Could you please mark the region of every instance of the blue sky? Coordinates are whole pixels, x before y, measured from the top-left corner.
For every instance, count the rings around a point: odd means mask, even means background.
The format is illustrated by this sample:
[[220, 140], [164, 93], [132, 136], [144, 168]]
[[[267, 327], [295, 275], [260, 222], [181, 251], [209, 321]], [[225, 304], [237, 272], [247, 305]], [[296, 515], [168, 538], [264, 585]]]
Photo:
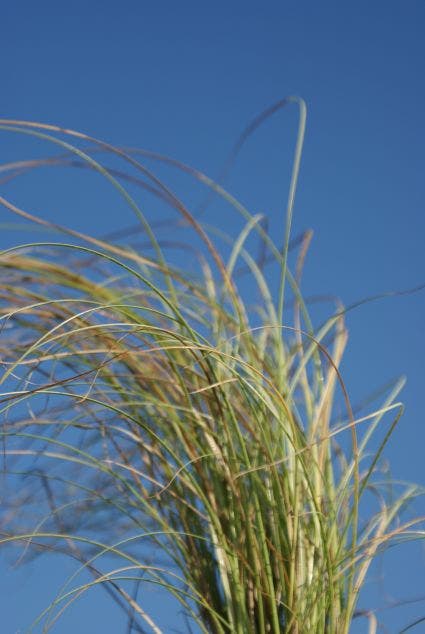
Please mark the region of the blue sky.
[[[294, 234], [311, 227], [315, 235], [305, 270], [304, 293], [340, 296], [345, 304], [383, 292], [410, 289], [425, 282], [424, 216], [425, 4], [420, 0], [373, 2], [247, 2], [218, 0], [214, 3], [129, 0], [122, 2], [34, 2], [15, 0], [2, 10], [0, 25], [1, 79], [0, 117], [55, 123], [82, 131], [116, 144], [142, 147], [171, 155], [216, 177], [241, 129], [260, 111], [287, 94], [300, 94], [309, 108], [306, 140], [296, 205]], [[408, 382], [402, 396], [407, 410], [386, 452], [395, 478], [425, 483], [423, 461], [425, 430], [422, 402], [425, 374], [425, 296], [424, 292], [390, 297], [362, 306], [347, 317], [350, 339], [342, 371], [354, 402], [399, 374], [407, 374]], [[279, 231], [289, 179], [289, 169], [296, 128], [296, 109], [291, 107], [275, 115], [247, 143], [225, 185], [253, 210], [267, 213], [273, 230]], [[66, 183], [66, 194], [52, 181], [48, 193], [29, 178], [26, 188], [11, 186], [2, 190], [19, 205], [85, 232], [102, 233], [134, 222], [130, 214], [114, 207], [105, 189], [81, 189]], [[1, 588], [2, 630], [7, 634], [25, 630], [32, 617], [47, 604], [68, 564], [47, 563], [11, 573], [4, 561]], [[424, 549], [408, 547], [405, 552], [391, 552], [384, 564], [385, 577], [379, 597], [372, 589], [363, 596], [363, 605], [384, 604], [387, 599], [416, 598], [425, 586]], [[58, 633], [125, 632], [125, 620], [95, 591], [73, 607], [56, 628]], [[36, 144], [0, 132], [1, 162], [42, 152]], [[424, 614], [424, 603], [415, 603], [405, 608], [379, 613], [390, 632], [398, 632], [407, 622]], [[1, 246], [28, 239], [28, 235], [2, 234]], [[155, 610], [173, 611], [161, 598], [149, 598]], [[172, 631], [175, 616], [169, 616], [164, 631]], [[5, 210], [0, 210], [2, 222], [13, 220]], [[330, 306], [318, 307], [318, 317], [323, 317]], [[227, 217], [216, 216], [213, 221], [231, 223]]]

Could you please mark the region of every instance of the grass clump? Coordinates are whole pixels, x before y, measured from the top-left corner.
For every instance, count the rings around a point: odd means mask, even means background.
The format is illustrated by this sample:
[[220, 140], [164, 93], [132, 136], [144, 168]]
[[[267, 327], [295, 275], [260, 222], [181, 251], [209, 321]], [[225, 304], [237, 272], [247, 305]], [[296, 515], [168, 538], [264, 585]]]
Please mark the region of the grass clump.
[[[41, 166], [79, 167], [101, 174], [135, 212], [150, 249], [141, 250], [114, 240], [88, 236], [37, 217], [1, 197], [3, 208], [66, 237], [65, 243], [56, 240], [20, 245], [1, 252], [1, 285], [2, 433], [6, 474], [26, 484], [6, 506], [1, 542], [25, 544], [21, 557], [49, 549], [67, 553], [82, 565], [31, 627], [52, 628], [68, 604], [95, 584], [101, 584], [129, 615], [129, 628], [142, 633], [162, 631], [132, 589], [142, 583], [160, 585], [180, 602], [189, 621], [202, 632], [218, 634], [348, 633], [356, 611], [357, 600], [372, 560], [392, 541], [422, 535], [417, 518], [401, 524], [400, 512], [420, 491], [412, 486], [394, 497], [390, 483], [378, 481], [380, 455], [403, 410], [397, 399], [402, 383], [394, 384], [379, 406], [355, 418], [339, 369], [347, 338], [342, 305], [320, 328], [314, 328], [300, 290], [301, 273], [311, 234], [301, 236], [293, 274], [289, 266], [291, 220], [305, 126], [305, 107], [302, 100], [289, 97], [262, 114], [245, 130], [236, 149], [263, 120], [291, 101], [299, 105], [300, 117], [282, 246], [271, 239], [259, 215], [253, 215], [221, 186], [194, 169], [153, 153], [120, 149], [73, 131], [27, 122], [1, 121], [0, 130], [32, 136], [60, 147], [61, 154], [48, 158], [3, 165], [4, 181]], [[218, 234], [199, 221], [184, 204], [144, 163], [144, 159], [172, 165], [205, 186], [245, 220], [237, 238]], [[128, 191], [136, 185], [176, 211], [188, 245], [183, 258], [171, 257], [175, 243], [164, 243]], [[368, 448], [375, 429], [385, 423], [387, 430], [373, 454]], [[99, 156], [124, 160], [127, 170], [108, 167]], [[263, 259], [253, 256], [253, 235], [262, 245]], [[196, 265], [187, 265], [191, 246], [195, 252]], [[250, 308], [254, 285], [259, 305]], [[371, 612], [368, 628], [375, 632], [376, 620]], [[77, 575], [84, 571], [90, 578], [78, 584]], [[221, 251], [217, 245], [224, 240], [230, 245]], [[378, 502], [371, 511], [372, 495]]]

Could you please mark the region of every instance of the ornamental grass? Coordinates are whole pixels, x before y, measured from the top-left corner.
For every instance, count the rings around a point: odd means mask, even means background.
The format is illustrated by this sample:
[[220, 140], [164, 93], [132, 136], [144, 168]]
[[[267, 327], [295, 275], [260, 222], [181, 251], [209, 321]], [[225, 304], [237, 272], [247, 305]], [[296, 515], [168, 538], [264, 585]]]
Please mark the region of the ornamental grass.
[[[216, 634], [348, 634], [354, 618], [365, 618], [365, 631], [376, 632], [376, 616], [356, 606], [372, 560], [391, 543], [424, 536], [420, 518], [401, 520], [402, 511], [422, 492], [417, 486], [397, 488], [380, 469], [382, 452], [404, 409], [398, 399], [403, 380], [394, 384], [364, 411], [355, 411], [339, 368], [348, 338], [344, 321], [348, 308], [337, 302], [327, 321], [315, 326], [301, 290], [302, 271], [312, 233], [291, 238], [292, 217], [307, 114], [303, 100], [292, 97], [280, 101], [254, 120], [239, 139], [233, 157], [261, 123], [288, 103], [299, 108], [299, 123], [287, 204], [280, 234], [273, 238], [262, 215], [252, 213], [219, 183], [187, 165], [153, 152], [117, 147], [75, 131], [27, 121], [1, 120], [0, 132], [29, 137], [49, 145], [50, 157], [2, 164], [0, 177], [4, 185], [38, 169], [78, 169], [104, 179], [135, 215], [139, 226], [131, 232], [146, 241], [140, 249], [123, 236], [92, 236], [51, 222], [1, 196], [2, 216], [14, 214], [49, 236], [49, 240], [20, 244], [0, 252], [0, 329], [2, 446], [5, 477], [13, 482], [13, 493], [3, 501], [1, 544], [18, 547], [20, 561], [54, 551], [68, 554], [76, 563], [75, 570], [27, 631], [60, 631], [60, 617], [70, 604], [99, 584], [127, 614], [131, 632], [164, 632], [149, 610], [149, 593], [144, 588], [159, 587], [179, 602], [189, 631]], [[156, 173], [155, 164], [182, 173], [207, 192], [207, 199], [221, 200], [229, 215], [243, 221], [237, 236], [207, 224]], [[146, 195], [168, 207], [173, 220], [161, 225], [139, 205]]]

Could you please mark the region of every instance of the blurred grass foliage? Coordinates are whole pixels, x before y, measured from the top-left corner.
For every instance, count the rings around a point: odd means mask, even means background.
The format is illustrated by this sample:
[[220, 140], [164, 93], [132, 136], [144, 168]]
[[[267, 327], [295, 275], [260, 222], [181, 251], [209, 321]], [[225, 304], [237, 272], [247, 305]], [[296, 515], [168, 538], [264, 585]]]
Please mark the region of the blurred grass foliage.
[[[117, 148], [81, 133], [36, 123], [1, 120], [0, 131], [29, 136], [56, 146], [60, 153], [52, 157], [2, 164], [1, 178], [3, 185], [41, 167], [80, 168], [101, 174], [133, 211], [140, 225], [129, 232], [146, 240], [143, 249], [126, 243], [125, 230], [107, 238], [93, 237], [33, 215], [2, 196], [0, 202], [9, 211], [44, 229], [64, 236], [64, 241], [45, 241], [15, 246], [1, 252], [0, 264], [3, 463], [5, 476], [15, 483], [3, 503], [1, 543], [19, 545], [21, 560], [51, 549], [67, 553], [81, 564], [30, 628], [42, 627], [45, 633], [56, 624], [65, 607], [97, 583], [127, 612], [132, 631], [162, 632], [133, 590], [141, 583], [160, 585], [180, 602], [189, 621], [202, 632], [218, 634], [348, 633], [354, 617], [367, 616], [369, 633], [377, 631], [376, 615], [356, 609], [357, 599], [373, 558], [392, 542], [423, 536], [419, 517], [401, 520], [401, 514], [422, 490], [414, 486], [398, 487], [380, 467], [382, 451], [404, 408], [397, 400], [403, 379], [365, 405], [367, 411], [353, 411], [339, 368], [347, 339], [342, 303], [320, 327], [314, 327], [300, 289], [303, 265], [312, 235], [309, 231], [291, 242], [292, 215], [305, 129], [305, 102], [292, 96], [275, 104], [252, 122], [238, 140], [225, 172], [255, 128], [289, 102], [298, 106], [300, 117], [286, 212], [281, 234], [276, 241], [268, 234], [266, 218], [251, 213], [219, 183], [193, 168], [152, 152]], [[144, 159], [182, 171], [216, 197], [244, 221], [237, 237], [203, 223], [144, 163]], [[133, 184], [178, 213], [176, 221], [149, 221], [128, 189]], [[386, 428], [376, 447], [369, 448], [377, 426]], [[126, 168], [106, 167], [106, 159], [122, 160]], [[77, 582], [82, 572], [89, 573], [89, 581]], [[290, 268], [289, 252], [297, 253]]]

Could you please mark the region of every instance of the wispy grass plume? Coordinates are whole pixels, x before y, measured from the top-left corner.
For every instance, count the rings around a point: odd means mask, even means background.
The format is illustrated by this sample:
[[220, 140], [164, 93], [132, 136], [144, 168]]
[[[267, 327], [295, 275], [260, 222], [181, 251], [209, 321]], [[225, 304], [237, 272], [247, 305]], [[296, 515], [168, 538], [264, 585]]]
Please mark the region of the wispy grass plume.
[[[217, 634], [348, 633], [356, 611], [357, 600], [372, 560], [391, 542], [422, 536], [421, 518], [401, 520], [402, 511], [422, 491], [412, 486], [399, 491], [379, 469], [382, 451], [403, 411], [398, 397], [403, 381], [395, 383], [366, 411], [354, 412], [339, 368], [347, 339], [344, 307], [339, 303], [327, 321], [315, 328], [299, 286], [312, 232], [291, 243], [291, 224], [307, 113], [303, 101], [291, 96], [266, 111], [249, 126], [236, 145], [235, 154], [261, 121], [289, 103], [298, 105], [300, 117], [285, 219], [277, 243], [269, 234], [262, 216], [252, 214], [221, 185], [193, 168], [152, 152], [118, 148], [71, 130], [23, 121], [0, 120], [0, 132], [32, 136], [61, 150], [54, 158], [21, 161], [0, 166], [3, 185], [39, 167], [84, 169], [101, 175], [133, 211], [140, 228], [131, 230], [145, 245], [123, 243], [123, 236], [95, 237], [48, 221], [1, 196], [2, 218], [9, 212], [54, 233], [52, 239], [13, 246], [0, 254], [1, 401], [3, 456], [5, 475], [22, 484], [3, 509], [1, 542], [19, 544], [21, 560], [52, 548], [68, 554], [81, 564], [29, 629], [46, 632], [55, 626], [67, 605], [99, 583], [128, 615], [131, 630], [142, 632], [162, 632], [135, 591], [141, 583], [159, 585], [178, 600], [189, 620], [200, 632]], [[170, 166], [190, 176], [244, 221], [238, 237], [203, 223], [146, 164]], [[139, 204], [136, 187], [169, 207], [176, 217], [166, 225], [151, 223]], [[378, 427], [386, 429], [378, 445], [370, 444]], [[376, 632], [376, 618], [370, 611], [366, 627]], [[291, 248], [299, 250], [293, 266]]]

